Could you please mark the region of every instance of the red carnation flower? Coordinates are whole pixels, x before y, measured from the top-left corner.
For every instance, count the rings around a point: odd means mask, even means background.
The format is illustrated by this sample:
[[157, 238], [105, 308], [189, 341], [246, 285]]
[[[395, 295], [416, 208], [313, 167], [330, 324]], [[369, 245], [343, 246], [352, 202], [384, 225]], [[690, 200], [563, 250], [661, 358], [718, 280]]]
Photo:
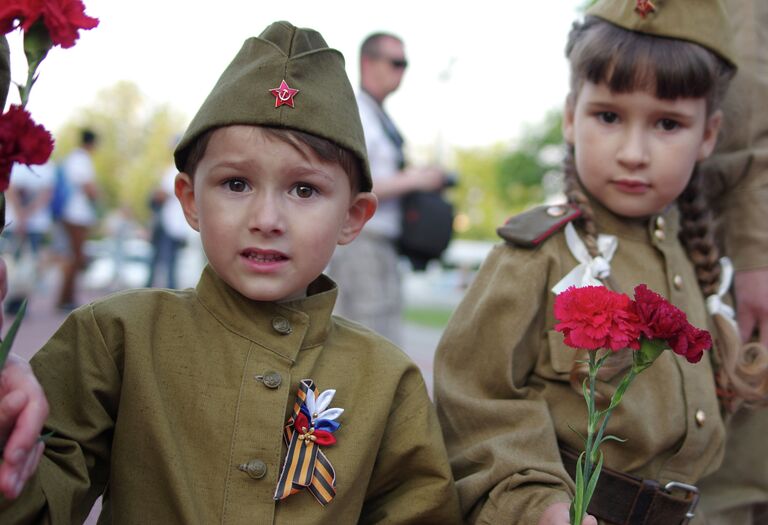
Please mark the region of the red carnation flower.
[[695, 363], [701, 360], [704, 351], [712, 348], [712, 340], [709, 331], [699, 329], [687, 323], [686, 328], [668, 341], [673, 351], [678, 354], [683, 356], [691, 363]]
[[663, 297], [648, 288], [644, 283], [634, 289], [636, 311], [644, 325], [642, 329], [643, 334], [649, 339], [661, 339], [666, 340], [676, 336], [688, 324], [686, 314], [676, 307]]
[[661, 296], [641, 284], [635, 288], [635, 309], [644, 325], [641, 329], [644, 336], [649, 339], [660, 339], [666, 341], [675, 353], [685, 356], [689, 362], [694, 363], [700, 360], [705, 350], [711, 348], [712, 342], [709, 332], [696, 328], [688, 322], [686, 314]]
[[38, 13], [32, 7], [29, 2], [21, 0], [4, 0], [0, 5], [0, 34], [6, 34], [17, 28], [16, 20], [23, 21], [29, 19], [37, 19]]
[[79, 29], [89, 30], [95, 27], [100, 23], [98, 19], [90, 17], [85, 14], [85, 7], [81, 0], [38, 0], [40, 4], [40, 11], [45, 25], [48, 30], [53, 45], [59, 45], [63, 48], [69, 48], [75, 45], [75, 41], [79, 38]]
[[633, 309], [631, 300], [626, 295], [617, 293], [601, 286], [571, 287], [556, 296], [554, 307], [555, 316], [559, 322], [554, 328], [564, 334], [564, 343], [574, 348], [593, 350], [601, 348], [609, 348], [614, 351], [626, 348], [639, 349], [640, 321]]
[[0, 115], [0, 192], [4, 192], [8, 187], [12, 165], [16, 163], [27, 164], [43, 164], [48, 160], [53, 150], [54, 141], [49, 132], [41, 125], [35, 123], [28, 112], [20, 106], [12, 105], [6, 113]]

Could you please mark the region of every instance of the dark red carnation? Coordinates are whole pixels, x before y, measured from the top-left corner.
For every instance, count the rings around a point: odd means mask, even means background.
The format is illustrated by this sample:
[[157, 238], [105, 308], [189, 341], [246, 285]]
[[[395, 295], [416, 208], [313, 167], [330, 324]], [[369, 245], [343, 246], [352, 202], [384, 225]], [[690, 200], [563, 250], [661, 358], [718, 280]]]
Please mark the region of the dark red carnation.
[[694, 363], [700, 360], [705, 350], [711, 348], [712, 342], [709, 332], [696, 328], [688, 322], [686, 314], [660, 295], [648, 289], [646, 285], [642, 284], [635, 288], [635, 309], [643, 324], [641, 328], [643, 335], [649, 339], [660, 339], [665, 341], [675, 353], [685, 356], [688, 361]]
[[667, 340], [675, 336], [688, 325], [686, 314], [672, 304], [665, 298], [649, 289], [644, 283], [635, 288], [635, 305], [636, 311], [643, 324], [642, 331], [644, 336], [650, 339], [660, 339]]
[[49, 158], [53, 150], [53, 139], [49, 132], [41, 125], [35, 123], [28, 112], [20, 106], [12, 105], [6, 113], [0, 115], [0, 192], [4, 192], [8, 187], [11, 169], [14, 163], [19, 163], [28, 165], [45, 163]]
[[625, 348], [639, 349], [640, 321], [633, 309], [631, 300], [626, 295], [617, 293], [600, 286], [588, 286], [586, 287], [570, 287], [555, 298], [554, 310], [555, 316], [559, 322], [554, 328], [563, 333], [565, 344], [574, 348], [592, 350], [607, 348], [616, 351]]
[[29, 19], [36, 19], [37, 13], [31, 5], [29, 1], [19, 0], [3, 0], [0, 4], [0, 34], [6, 34], [14, 30], [20, 24]]
[[686, 329], [667, 341], [674, 352], [685, 357], [691, 363], [695, 363], [701, 360], [704, 351], [712, 348], [712, 340], [709, 331], [699, 329], [687, 323]]
[[[79, 38], [79, 29], [89, 30], [95, 27], [100, 23], [98, 19], [90, 17], [85, 14], [85, 7], [81, 0], [29, 0], [37, 3], [53, 45], [59, 45], [63, 48], [69, 48], [75, 45], [75, 41]], [[25, 28], [29, 27], [25, 23]]]

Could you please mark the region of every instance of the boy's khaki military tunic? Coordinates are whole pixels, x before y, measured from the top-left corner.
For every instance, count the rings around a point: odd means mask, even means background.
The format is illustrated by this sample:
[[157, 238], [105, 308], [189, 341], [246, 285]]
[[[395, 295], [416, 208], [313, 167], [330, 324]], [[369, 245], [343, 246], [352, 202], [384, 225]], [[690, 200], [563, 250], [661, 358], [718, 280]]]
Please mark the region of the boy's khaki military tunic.
[[[53, 431], [39, 471], [12, 507], [0, 513], [0, 523], [81, 523], [96, 498], [106, 488], [102, 523], [145, 524], [257, 523], [261, 524], [454, 523], [457, 515], [454, 488], [439, 429], [420, 371], [400, 350], [363, 327], [330, 315], [337, 292], [335, 284], [324, 275], [311, 285], [312, 296], [283, 304], [253, 302], [236, 293], [207, 267], [195, 291], [128, 291], [78, 309], [33, 359], [34, 370], [52, 403], [46, 431]], [[321, 448], [336, 470], [337, 495], [324, 509], [305, 489], [277, 503], [272, 499], [285, 455], [283, 428], [295, 401], [299, 380], [313, 378], [319, 390], [338, 389], [331, 406], [343, 408], [336, 444]]]
[[[583, 450], [583, 443], [570, 427], [586, 431], [586, 409], [582, 395], [571, 388], [568, 377], [574, 363], [574, 351], [563, 343], [563, 334], [554, 330], [552, 287], [578, 264], [566, 244], [562, 228], [535, 248], [516, 246], [511, 242], [495, 247], [480, 270], [444, 334], [437, 351], [435, 369], [437, 408], [459, 493], [463, 513], [470, 523], [536, 523], [545, 509], [553, 503], [570, 501], [573, 485], [561, 462], [557, 440], [577, 450]], [[695, 365], [668, 350], [647, 370], [638, 376], [612, 417], [607, 432], [628, 440], [624, 443], [607, 442], [602, 446], [607, 467], [662, 482], [676, 481], [693, 484], [719, 466], [723, 452], [724, 429], [715, 392], [712, 367], [707, 357]], [[693, 270], [678, 240], [678, 214], [676, 208], [647, 220], [627, 221], [593, 202], [598, 232], [618, 236], [618, 248], [611, 262], [612, 275], [622, 292], [630, 294], [640, 282], [663, 295], [687, 313], [690, 323], [707, 329], [708, 318]], [[565, 212], [562, 207], [541, 207], [513, 219], [502, 231], [502, 235], [534, 238], [547, 233], [542, 224]], [[609, 396], [624, 373], [619, 373], [608, 385], [601, 383], [598, 388]]]

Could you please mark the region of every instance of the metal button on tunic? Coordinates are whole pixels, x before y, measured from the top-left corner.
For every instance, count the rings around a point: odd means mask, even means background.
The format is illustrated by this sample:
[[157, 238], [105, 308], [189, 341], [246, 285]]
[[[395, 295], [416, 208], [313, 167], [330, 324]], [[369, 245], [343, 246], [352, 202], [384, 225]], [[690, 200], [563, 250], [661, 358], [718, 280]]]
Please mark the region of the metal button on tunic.
[[676, 290], [681, 290], [683, 286], [683, 279], [681, 275], [677, 274], [673, 276], [673, 284]]
[[653, 233], [656, 238], [660, 241], [663, 241], [666, 237], [664, 230], [660, 229], [655, 229]]
[[282, 381], [281, 375], [277, 372], [273, 371], [270, 371], [263, 375], [263, 382], [265, 386], [271, 389], [275, 389], [279, 387]]
[[698, 409], [695, 414], [695, 420], [697, 424], [697, 426], [702, 427], [704, 424], [706, 420], [706, 415], [704, 411], [700, 409]]
[[658, 229], [663, 230], [665, 226], [665, 221], [664, 217], [660, 216], [658, 217], [657, 217], [655, 222], [657, 230]]
[[239, 470], [247, 473], [251, 478], [256, 479], [260, 479], [265, 476], [267, 471], [267, 467], [265, 463], [261, 460], [255, 459], [243, 464], [239, 465]]
[[292, 327], [288, 319], [281, 317], [276, 317], [272, 319], [272, 326], [275, 331], [283, 335], [289, 335], [292, 331]]

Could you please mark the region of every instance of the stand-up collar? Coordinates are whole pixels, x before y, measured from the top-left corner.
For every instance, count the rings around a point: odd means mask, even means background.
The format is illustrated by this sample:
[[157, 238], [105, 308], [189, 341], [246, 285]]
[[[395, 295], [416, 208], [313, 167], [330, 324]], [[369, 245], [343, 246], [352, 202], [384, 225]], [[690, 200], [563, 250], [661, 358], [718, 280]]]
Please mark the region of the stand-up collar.
[[216, 274], [210, 266], [206, 266], [196, 288], [199, 300], [206, 309], [223, 325], [229, 330], [285, 356], [291, 359], [295, 358], [295, 349], [303, 349], [322, 344], [326, 339], [331, 326], [331, 316], [337, 295], [337, 286], [331, 279], [323, 274], [308, 286], [308, 297], [283, 303], [255, 301], [247, 298], [232, 288]]
[[604, 206], [595, 199], [589, 198], [594, 214], [594, 220], [598, 233], [614, 235], [620, 238], [636, 240], [644, 240], [658, 238], [657, 230], [663, 229], [665, 239], [675, 239], [679, 231], [679, 212], [676, 204], [672, 204], [659, 214], [655, 214], [650, 217], [640, 218], [629, 218], [617, 215]]

